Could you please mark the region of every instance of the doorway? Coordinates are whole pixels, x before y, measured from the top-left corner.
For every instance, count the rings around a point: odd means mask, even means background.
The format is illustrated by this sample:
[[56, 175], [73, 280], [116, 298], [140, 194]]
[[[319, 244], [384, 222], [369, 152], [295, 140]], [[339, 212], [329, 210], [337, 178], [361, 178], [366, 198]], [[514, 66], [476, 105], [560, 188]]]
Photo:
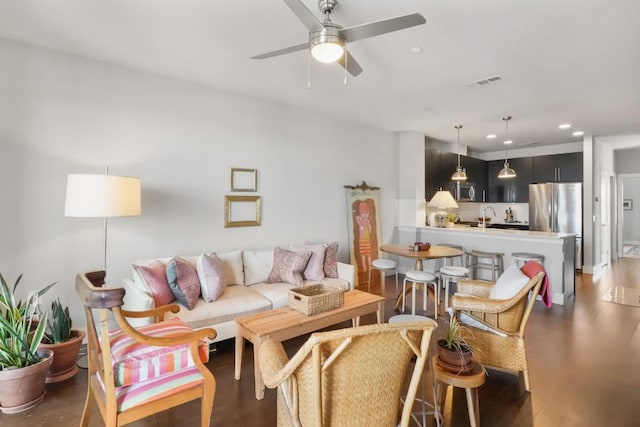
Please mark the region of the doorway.
[[621, 257], [636, 258], [640, 258], [640, 174], [637, 173], [633, 174], [618, 174], [618, 200], [617, 204], [618, 214], [618, 234], [617, 249]]

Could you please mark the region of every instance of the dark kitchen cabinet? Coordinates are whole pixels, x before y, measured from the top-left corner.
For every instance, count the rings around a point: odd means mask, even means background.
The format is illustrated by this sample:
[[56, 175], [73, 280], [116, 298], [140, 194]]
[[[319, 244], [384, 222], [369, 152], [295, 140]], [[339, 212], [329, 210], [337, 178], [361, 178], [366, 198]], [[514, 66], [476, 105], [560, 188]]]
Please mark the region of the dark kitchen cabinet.
[[[457, 163], [457, 154], [428, 147], [425, 151], [425, 199], [430, 200], [436, 192], [441, 189], [449, 191], [456, 198], [456, 182], [450, 179], [456, 169]], [[483, 201], [482, 197], [487, 188], [487, 163], [486, 161], [465, 156], [461, 156], [461, 166], [466, 169], [468, 178], [466, 182], [474, 184], [475, 201]]]
[[516, 177], [511, 179], [499, 179], [498, 174], [504, 165], [504, 160], [496, 160], [488, 162], [488, 202], [513, 203], [528, 203], [528, 186], [533, 180], [533, 157], [524, 157], [509, 159], [510, 167], [516, 171]]
[[457, 163], [457, 155], [455, 154], [432, 148], [425, 149], [425, 199], [430, 200], [436, 192], [441, 189], [451, 191], [453, 195], [453, 190], [451, 177], [455, 170]]
[[553, 182], [583, 182], [583, 152], [569, 153], [554, 155], [539, 156], [533, 158], [533, 178], [532, 182], [536, 183]]
[[483, 160], [465, 156], [461, 156], [461, 166], [466, 169], [468, 179], [467, 180], [468, 183], [473, 183], [475, 192], [475, 202], [481, 202], [488, 201], [487, 187], [488, 162]]

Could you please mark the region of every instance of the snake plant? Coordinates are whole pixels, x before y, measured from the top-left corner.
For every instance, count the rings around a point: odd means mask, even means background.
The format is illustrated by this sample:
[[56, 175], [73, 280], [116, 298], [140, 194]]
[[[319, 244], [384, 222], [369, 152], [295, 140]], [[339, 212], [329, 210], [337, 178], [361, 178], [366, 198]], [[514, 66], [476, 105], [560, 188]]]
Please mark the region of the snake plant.
[[51, 312], [47, 324], [45, 335], [45, 339], [48, 343], [57, 344], [69, 340], [71, 333], [72, 322], [68, 307], [63, 307], [59, 299], [53, 301], [51, 305]]
[[30, 291], [24, 304], [20, 301], [16, 301], [15, 291], [22, 277], [20, 274], [11, 289], [0, 273], [0, 370], [25, 367], [37, 363], [40, 359], [37, 354], [37, 349], [44, 336], [45, 332], [47, 313], [43, 313], [38, 319], [38, 306], [40, 297], [52, 287], [55, 283], [48, 286], [39, 291]]

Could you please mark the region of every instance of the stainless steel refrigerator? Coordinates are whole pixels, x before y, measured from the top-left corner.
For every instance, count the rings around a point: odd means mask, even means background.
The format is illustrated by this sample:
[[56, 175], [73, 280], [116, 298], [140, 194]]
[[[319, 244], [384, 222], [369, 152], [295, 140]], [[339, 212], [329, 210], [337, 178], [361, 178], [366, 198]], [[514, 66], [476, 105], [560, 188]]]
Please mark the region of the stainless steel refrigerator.
[[576, 234], [576, 269], [582, 269], [582, 183], [543, 183], [529, 185], [529, 229], [533, 231], [543, 231]]

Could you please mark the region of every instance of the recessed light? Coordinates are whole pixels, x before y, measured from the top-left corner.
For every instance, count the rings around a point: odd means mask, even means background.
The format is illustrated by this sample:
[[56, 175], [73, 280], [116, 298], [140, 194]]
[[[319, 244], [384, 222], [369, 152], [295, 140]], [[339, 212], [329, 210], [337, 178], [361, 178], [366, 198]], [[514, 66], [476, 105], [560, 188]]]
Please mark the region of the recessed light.
[[576, 131], [572, 133], [572, 136], [583, 136], [584, 134], [584, 132], [582, 131]]
[[415, 54], [418, 54], [423, 52], [423, 49], [421, 47], [417, 46], [411, 48], [411, 52]]
[[506, 145], [509, 145], [513, 143], [513, 141], [511, 140], [508, 140], [504, 141], [505, 146]]
[[558, 126], [559, 129], [567, 129], [571, 128], [571, 124], [567, 123], [563, 123]]
[[496, 138], [496, 134], [490, 134], [485, 137], [488, 139], [492, 139]]

